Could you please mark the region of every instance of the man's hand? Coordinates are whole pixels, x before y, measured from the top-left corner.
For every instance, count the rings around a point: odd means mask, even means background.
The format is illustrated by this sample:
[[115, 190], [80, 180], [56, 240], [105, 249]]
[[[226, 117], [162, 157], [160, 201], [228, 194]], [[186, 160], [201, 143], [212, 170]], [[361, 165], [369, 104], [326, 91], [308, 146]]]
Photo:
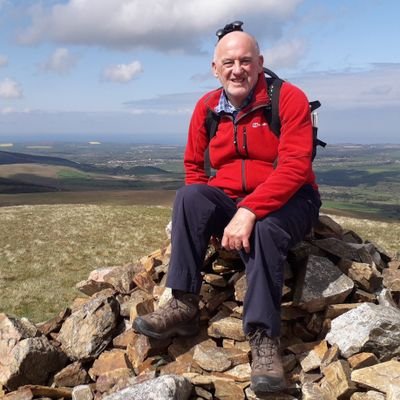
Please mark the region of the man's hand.
[[221, 244], [225, 249], [230, 250], [239, 250], [244, 249], [246, 253], [250, 253], [250, 244], [249, 239], [256, 221], [256, 217], [254, 213], [245, 208], [239, 208], [229, 223], [224, 229], [224, 233]]

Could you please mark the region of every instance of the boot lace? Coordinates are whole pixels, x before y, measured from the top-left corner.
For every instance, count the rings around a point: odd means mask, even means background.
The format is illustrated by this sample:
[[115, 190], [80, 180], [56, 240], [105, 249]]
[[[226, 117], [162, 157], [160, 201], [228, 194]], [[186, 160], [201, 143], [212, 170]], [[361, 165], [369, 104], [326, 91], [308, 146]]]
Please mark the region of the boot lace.
[[250, 338], [250, 343], [252, 351], [253, 361], [252, 365], [253, 369], [263, 369], [272, 370], [273, 362], [273, 358], [277, 350], [277, 346], [276, 341], [268, 337], [265, 331], [260, 329], [254, 332]]
[[184, 303], [173, 297], [165, 305], [154, 312], [148, 315], [148, 318], [156, 322], [165, 326], [169, 326], [178, 322], [184, 319], [190, 319], [191, 315], [191, 308]]

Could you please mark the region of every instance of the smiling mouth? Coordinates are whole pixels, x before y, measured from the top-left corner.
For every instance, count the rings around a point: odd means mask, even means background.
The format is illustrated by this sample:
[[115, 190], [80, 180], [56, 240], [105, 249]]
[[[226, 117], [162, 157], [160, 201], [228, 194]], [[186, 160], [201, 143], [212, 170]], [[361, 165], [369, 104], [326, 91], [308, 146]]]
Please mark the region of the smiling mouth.
[[240, 85], [244, 83], [246, 81], [243, 79], [235, 79], [231, 80], [232, 83], [238, 85]]

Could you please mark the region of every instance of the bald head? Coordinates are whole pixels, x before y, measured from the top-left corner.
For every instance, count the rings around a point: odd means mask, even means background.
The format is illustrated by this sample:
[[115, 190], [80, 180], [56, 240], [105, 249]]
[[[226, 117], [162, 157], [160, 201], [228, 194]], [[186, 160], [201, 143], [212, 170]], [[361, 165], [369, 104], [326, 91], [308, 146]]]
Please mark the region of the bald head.
[[217, 44], [214, 53], [214, 58], [212, 64], [214, 75], [218, 78], [221, 83], [230, 102], [236, 107], [240, 107], [256, 84], [259, 76], [263, 69], [263, 58], [260, 52], [258, 44], [254, 37], [246, 32], [238, 31], [234, 31], [224, 36]]
[[255, 37], [246, 32], [240, 31], [234, 31], [227, 34], [221, 39], [217, 43], [215, 47], [213, 61], [215, 61], [218, 56], [219, 52], [227, 46], [231, 45], [232, 46], [237, 46], [237, 42], [248, 42], [249, 45], [253, 47], [256, 54], [260, 56], [260, 49], [257, 41]]

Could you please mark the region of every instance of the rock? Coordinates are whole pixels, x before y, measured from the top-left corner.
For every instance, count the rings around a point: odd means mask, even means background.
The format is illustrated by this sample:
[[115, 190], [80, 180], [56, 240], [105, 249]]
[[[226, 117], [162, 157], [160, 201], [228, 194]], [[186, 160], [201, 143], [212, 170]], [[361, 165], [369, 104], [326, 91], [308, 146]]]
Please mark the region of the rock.
[[45, 322], [38, 324], [36, 324], [36, 326], [42, 334], [47, 335], [48, 335], [53, 332], [58, 332], [66, 318], [70, 316], [71, 312], [71, 308], [66, 308], [53, 318]]
[[[283, 393], [274, 393], [263, 395], [263, 397], [257, 397], [254, 392], [249, 388], [251, 387], [247, 387], [245, 390], [245, 394], [247, 399], [250, 400], [257, 400], [261, 399], [266, 400], [297, 400], [299, 399], [289, 394]], [[317, 400], [322, 400], [320, 399], [319, 399]]]
[[369, 388], [377, 390], [386, 394], [389, 390], [390, 385], [399, 385], [400, 369], [400, 361], [391, 360], [391, 361], [384, 362], [370, 367], [354, 370], [351, 374], [351, 379], [355, 382]]
[[33, 399], [33, 395], [32, 391], [28, 388], [20, 388], [19, 390], [12, 392], [9, 393], [3, 397], [1, 397], [1, 399], [6, 400], [31, 400]]
[[311, 382], [309, 383], [304, 383], [302, 386], [302, 400], [318, 400], [323, 399], [323, 395], [321, 390], [318, 384], [316, 384]]
[[150, 273], [145, 270], [134, 274], [133, 279], [134, 283], [141, 289], [150, 294], [152, 294], [155, 283]]
[[243, 329], [243, 325], [242, 320], [228, 316], [222, 312], [220, 312], [213, 318], [210, 321], [208, 333], [211, 337], [220, 338], [228, 338], [240, 341], [242, 341], [246, 339]]
[[27, 385], [22, 388], [26, 388], [30, 390], [35, 398], [39, 397], [44, 398], [57, 398], [55, 399], [64, 398], [70, 398], [72, 394], [72, 389], [70, 388], [62, 387], [58, 387], [58, 388], [39, 385]]
[[373, 292], [380, 287], [382, 280], [381, 275], [374, 265], [347, 260], [341, 260], [338, 265], [340, 269], [363, 289], [369, 292]]
[[86, 385], [81, 385], [76, 387], [75, 387], [72, 392], [72, 400], [93, 400], [93, 394], [91, 389], [90, 386]]
[[302, 272], [298, 279], [294, 296], [294, 304], [310, 312], [314, 312], [322, 310], [329, 304], [339, 303], [343, 303], [354, 287], [353, 281], [344, 274], [328, 259], [311, 255], [305, 268]]
[[397, 384], [391, 384], [388, 386], [387, 393], [386, 391], [387, 396], [386, 400], [396, 400], [400, 399], [400, 383], [395, 383]]
[[385, 269], [383, 272], [383, 285], [391, 291], [394, 292], [400, 292], [400, 269], [395, 269], [397, 270], [391, 269]]
[[377, 364], [379, 361], [375, 355], [376, 354], [363, 352], [364, 353], [358, 353], [348, 358], [349, 365], [350, 365], [353, 370], [368, 367]]
[[128, 294], [134, 289], [135, 285], [133, 278], [135, 274], [141, 268], [132, 264], [126, 264], [128, 265], [114, 267], [108, 273], [104, 275], [104, 281], [109, 284], [118, 292], [124, 294]]
[[158, 378], [147, 381], [146, 382], [129, 387], [117, 392], [103, 397], [103, 400], [173, 400], [177, 399], [182, 400], [188, 400], [192, 391], [192, 386], [189, 380], [183, 377], [172, 375], [165, 375]]
[[85, 384], [89, 382], [89, 376], [86, 370], [82, 366], [81, 362], [77, 361], [69, 365], [57, 373], [54, 377], [54, 382], [55, 386], [60, 387], [73, 387]]
[[328, 347], [326, 341], [321, 341], [321, 343], [316, 346], [307, 354], [301, 359], [300, 364], [304, 372], [308, 372], [318, 368], [321, 366], [322, 359], [323, 359], [325, 355], [328, 351]]
[[327, 239], [314, 240], [312, 244], [328, 253], [340, 259], [344, 259], [356, 261], [360, 262], [362, 261], [359, 254], [358, 249], [354, 247], [354, 245], [347, 243], [335, 238], [325, 238]]
[[81, 292], [89, 296], [91, 296], [96, 293], [108, 288], [112, 288], [112, 284], [104, 281], [104, 276], [111, 272], [114, 267], [102, 267], [104, 268], [99, 268], [92, 271], [89, 275], [88, 279], [80, 282], [75, 287]]
[[36, 326], [29, 321], [28, 319], [24, 318], [19, 319], [0, 312], [0, 358], [1, 358], [7, 355], [10, 349], [12, 349], [20, 340], [37, 336], [41, 335]]
[[131, 309], [135, 307], [138, 304], [149, 300], [153, 301], [153, 296], [150, 294], [139, 288], [135, 288], [129, 296], [122, 296], [118, 298], [120, 305], [120, 312], [121, 316], [125, 317], [129, 317], [131, 313]]
[[233, 381], [217, 380], [214, 385], [215, 387], [215, 398], [222, 400], [240, 400], [245, 399], [245, 395], [242, 387], [241, 387]]
[[210, 274], [205, 274], [203, 278], [205, 282], [206, 282], [214, 286], [221, 287], [226, 287], [228, 283], [227, 282], [223, 277], [217, 274], [212, 274], [208, 273]]
[[367, 392], [357, 392], [352, 395], [350, 399], [351, 400], [385, 400], [385, 395], [379, 392], [373, 391], [369, 391]]
[[3, 353], [0, 362], [0, 385], [3, 385], [10, 390], [14, 390], [21, 386], [28, 384], [41, 384], [46, 383], [51, 374], [60, 370], [65, 364], [67, 360], [66, 355], [53, 346], [52, 346], [46, 337], [42, 336], [40, 337], [34, 337], [23, 339], [17, 343], [5, 354]]
[[134, 373], [132, 369], [126, 368], [121, 368], [117, 369], [114, 369], [103, 373], [98, 376], [96, 380], [96, 390], [101, 393], [108, 392], [116, 386], [120, 389], [130, 386], [132, 379], [134, 379]]
[[338, 317], [332, 321], [331, 330], [326, 337], [327, 341], [331, 344], [337, 344], [343, 356], [347, 358], [354, 354], [362, 351], [367, 352], [373, 352], [381, 360], [394, 357], [400, 355], [400, 336], [398, 333], [400, 330], [400, 310], [369, 303], [363, 303], [358, 307]]
[[128, 346], [127, 351], [127, 355], [129, 360], [134, 368], [138, 368], [144, 360], [148, 357], [164, 351], [166, 350], [170, 343], [170, 339], [161, 340], [157, 340], [140, 334], [137, 334], [133, 341]]
[[244, 273], [242, 273], [241, 277], [237, 280], [234, 286], [235, 292], [234, 291], [235, 296], [235, 300], [238, 301], [243, 302], [246, 294], [247, 288], [247, 281], [246, 277]]
[[342, 304], [335, 304], [329, 305], [326, 307], [325, 318], [333, 319], [357, 307], [361, 304], [359, 303], [344, 303]]
[[62, 326], [58, 337], [61, 347], [71, 360], [75, 360], [87, 361], [96, 358], [106, 347], [111, 342], [113, 333], [117, 325], [119, 313], [119, 304], [114, 296], [107, 296], [103, 298], [95, 298], [73, 313], [67, 319]]
[[207, 341], [195, 346], [193, 358], [197, 363], [200, 367], [207, 371], [213, 371], [222, 372], [226, 370], [232, 366], [232, 361], [228, 357], [226, 351], [222, 348], [218, 348], [215, 343], [211, 340]]
[[323, 394], [323, 398], [330, 399], [348, 398], [352, 393], [356, 391], [356, 387], [350, 378], [351, 373], [350, 368], [347, 362], [343, 360], [338, 360], [325, 367], [323, 371], [324, 377], [320, 383], [320, 387]]
[[129, 369], [127, 356], [124, 350], [115, 349], [103, 352], [94, 362], [92, 367], [89, 371], [89, 374], [94, 381], [96, 376], [99, 376], [116, 369]]
[[398, 307], [391, 294], [390, 290], [386, 289], [382, 289], [378, 296], [378, 301], [381, 306], [388, 307], [393, 307], [394, 309], [398, 309]]
[[224, 372], [225, 373], [223, 374], [229, 378], [233, 379], [237, 382], [243, 382], [250, 381], [251, 368], [250, 363], [246, 363], [244, 364], [240, 364]]

